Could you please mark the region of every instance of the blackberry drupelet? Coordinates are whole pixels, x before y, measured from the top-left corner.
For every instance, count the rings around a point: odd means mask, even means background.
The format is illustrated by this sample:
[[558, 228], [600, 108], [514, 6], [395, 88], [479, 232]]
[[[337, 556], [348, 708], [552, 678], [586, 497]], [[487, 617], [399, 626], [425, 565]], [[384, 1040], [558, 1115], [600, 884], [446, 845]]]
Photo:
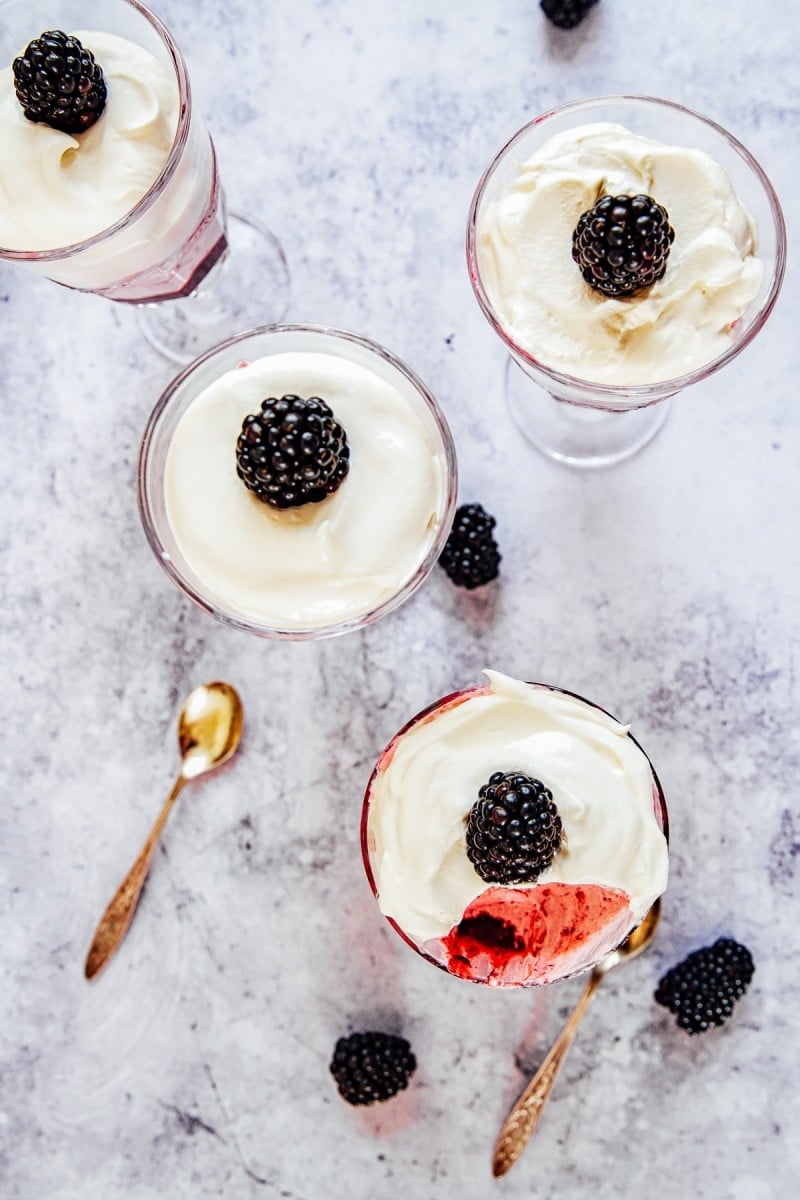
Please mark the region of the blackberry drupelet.
[[703, 1032], [714, 1026], [722, 1025], [731, 1015], [735, 1003], [747, 990], [755, 969], [752, 957], [746, 947], [729, 938], [720, 938], [713, 945], [696, 950], [662, 976], [655, 994], [656, 1001], [676, 1015], [677, 1025], [692, 1035]]
[[550, 791], [542, 782], [522, 773], [497, 771], [480, 789], [479, 797], [469, 813], [466, 832], [467, 854], [480, 877], [490, 883], [512, 884], [531, 883], [549, 866], [562, 845], [562, 823]]
[[495, 519], [485, 511], [480, 504], [467, 504], [459, 507], [456, 511], [452, 528], [439, 559], [440, 564], [454, 584], [472, 590], [497, 578], [501, 556], [492, 532], [496, 524]]
[[245, 416], [236, 447], [237, 474], [247, 487], [262, 501], [280, 509], [320, 502], [337, 490], [348, 474], [350, 453], [345, 431], [335, 418], [329, 406], [319, 397], [302, 398], [294, 395], [285, 395], [280, 399], [268, 398], [261, 402], [261, 413]]
[[415, 1057], [407, 1040], [401, 1037], [375, 1031], [365, 1031], [338, 1038], [330, 1066], [340, 1094], [349, 1104], [366, 1105], [389, 1099], [406, 1087], [417, 1065]]
[[541, 0], [540, 6], [546, 17], [556, 26], [563, 29], [571, 29], [578, 25], [599, 0]]
[[102, 69], [96, 62], [93, 54], [78, 39], [54, 29], [31, 41], [23, 53], [13, 61], [13, 71], [16, 95], [27, 119], [70, 134], [82, 133], [96, 123], [105, 106], [107, 91]]
[[582, 214], [573, 233], [572, 256], [588, 285], [607, 296], [616, 298], [629, 296], [651, 285], [664, 276], [671, 246], [675, 236], [666, 210], [648, 195], [632, 195], [602, 196], [593, 207]]

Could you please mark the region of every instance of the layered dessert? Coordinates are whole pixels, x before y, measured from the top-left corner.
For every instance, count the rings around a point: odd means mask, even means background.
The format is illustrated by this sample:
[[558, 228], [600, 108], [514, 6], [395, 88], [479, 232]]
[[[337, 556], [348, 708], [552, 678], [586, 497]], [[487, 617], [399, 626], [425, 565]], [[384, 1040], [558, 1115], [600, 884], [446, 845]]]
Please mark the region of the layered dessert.
[[546, 367], [582, 380], [612, 386], [644, 385], [677, 378], [715, 359], [731, 345], [740, 318], [759, 292], [762, 274], [755, 223], [738, 197], [724, 168], [705, 152], [686, 146], [667, 145], [613, 123], [593, 123], [562, 131], [541, 145], [485, 203], [478, 217], [477, 252], [481, 280], [496, 317], [515, 345]]
[[381, 909], [405, 940], [431, 961], [462, 978], [496, 986], [543, 985], [591, 967], [628, 935], [667, 886], [666, 810], [660, 787], [647, 757], [625, 727], [601, 709], [569, 693], [485, 671], [489, 683], [448, 697], [416, 717], [382, 753], [367, 789], [362, 826], [365, 866]]
[[[136, 303], [188, 295], [225, 251], [224, 225], [213, 151], [207, 132], [190, 114], [182, 62], [175, 63], [165, 49], [163, 58], [124, 36], [96, 30], [48, 31], [32, 39], [0, 75], [0, 135], [4, 149], [0, 165], [0, 254], [35, 264], [59, 283]], [[151, 16], [134, 10], [148, 41], [153, 42], [152, 22], [164, 40], [169, 37]]]
[[374, 370], [364, 354], [360, 361], [336, 352], [337, 338], [329, 335], [318, 341], [311, 332], [306, 340], [320, 348], [272, 353], [225, 372], [194, 396], [177, 422], [165, 454], [163, 489], [167, 522], [184, 577], [214, 608], [262, 631], [320, 631], [362, 620], [401, 593], [430, 562], [446, 531], [443, 526], [452, 511], [452, 484], [444, 435], [427, 410], [411, 377], [376, 357]]

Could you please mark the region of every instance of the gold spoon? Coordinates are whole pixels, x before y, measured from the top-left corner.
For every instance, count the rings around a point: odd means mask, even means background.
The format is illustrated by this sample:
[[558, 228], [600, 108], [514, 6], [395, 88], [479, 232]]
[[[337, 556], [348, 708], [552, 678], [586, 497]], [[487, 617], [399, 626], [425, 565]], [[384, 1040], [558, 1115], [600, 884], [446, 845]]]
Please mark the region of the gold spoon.
[[576, 1006], [558, 1038], [533, 1078], [518, 1099], [505, 1120], [495, 1145], [493, 1159], [493, 1176], [502, 1177], [519, 1158], [538, 1125], [545, 1106], [589, 1002], [607, 972], [622, 962], [628, 961], [646, 949], [654, 938], [660, 917], [661, 901], [657, 899], [641, 921], [616, 950], [612, 951], [593, 968]]
[[186, 699], [178, 718], [178, 739], [182, 763], [179, 775], [138, 857], [109, 904], [97, 927], [85, 964], [85, 977], [90, 980], [103, 968], [121, 943], [131, 923], [159, 839], [175, 801], [186, 783], [220, 766], [234, 754], [240, 741], [243, 724], [243, 707], [237, 691], [228, 683], [217, 681], [197, 687]]

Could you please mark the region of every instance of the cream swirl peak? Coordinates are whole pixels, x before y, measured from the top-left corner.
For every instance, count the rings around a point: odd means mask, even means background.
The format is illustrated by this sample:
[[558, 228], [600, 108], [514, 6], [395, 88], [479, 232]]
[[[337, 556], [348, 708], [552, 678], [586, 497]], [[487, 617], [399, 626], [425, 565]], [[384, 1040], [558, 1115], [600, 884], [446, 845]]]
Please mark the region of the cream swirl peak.
[[[170, 442], [164, 470], [164, 492], [168, 522], [186, 564], [219, 608], [278, 630], [323, 628], [367, 615], [397, 594], [415, 576], [439, 533], [447, 495], [447, 471], [442, 440], [421, 414], [421, 404], [412, 383], [396, 370], [390, 378], [335, 353], [309, 351], [282, 351], [226, 372], [195, 397], [181, 417]], [[346, 432], [350, 456], [347, 476], [335, 492], [322, 501], [285, 509], [271, 508], [250, 491], [237, 476], [236, 448], [244, 417], [258, 412], [262, 399], [290, 395], [322, 397]]]
[[599, 709], [574, 696], [486, 670], [489, 685], [459, 695], [401, 733], [378, 764], [370, 789], [367, 834], [370, 858], [380, 909], [420, 944], [446, 937], [487, 887], [467, 858], [465, 821], [481, 786], [498, 770], [516, 770], [541, 781], [552, 793], [565, 831], [563, 848], [533, 884], [516, 884], [507, 891], [535, 895], [552, 884], [599, 885], [627, 896], [627, 911], [615, 925], [610, 949], [637, 923], [666, 886], [668, 865], [667, 844], [655, 810], [656, 786], [649, 761], [624, 726]]
[[26, 119], [16, 97], [11, 66], [0, 72], [0, 141], [4, 150], [0, 162], [0, 246], [13, 250], [44, 251], [74, 244], [104, 231], [125, 216], [155, 183], [169, 156], [178, 125], [179, 101], [177, 82], [153, 55], [137, 44], [108, 33], [79, 31], [74, 35], [94, 54], [104, 73], [109, 95], [101, 118], [87, 130], [75, 136]]
[[[516, 343], [544, 365], [587, 381], [620, 386], [648, 384], [676, 378], [714, 359], [730, 345], [734, 326], [758, 292], [763, 268], [756, 256], [757, 234], [752, 218], [737, 197], [725, 169], [704, 152], [688, 147], [672, 146], [633, 133], [618, 124], [596, 123], [561, 132], [542, 145], [483, 209], [478, 229], [478, 260], [484, 288], [499, 319]], [[624, 299], [608, 298], [587, 286], [571, 256], [572, 236], [580, 217], [604, 194], [649, 194], [666, 209], [675, 232], [665, 275], [645, 291]]]

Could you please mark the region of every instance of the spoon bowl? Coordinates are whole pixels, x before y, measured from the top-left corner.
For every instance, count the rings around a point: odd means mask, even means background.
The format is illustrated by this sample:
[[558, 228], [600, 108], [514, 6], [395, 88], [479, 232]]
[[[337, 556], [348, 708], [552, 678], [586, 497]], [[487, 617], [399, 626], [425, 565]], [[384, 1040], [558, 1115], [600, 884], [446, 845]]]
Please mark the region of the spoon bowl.
[[597, 975], [599, 979], [616, 966], [623, 962], [635, 957], [644, 951], [651, 943], [657, 931], [661, 914], [661, 899], [659, 896], [648, 910], [641, 921], [618, 947], [603, 958], [593, 969], [592, 973]]
[[187, 779], [193, 779], [224, 764], [237, 749], [243, 728], [243, 709], [239, 695], [230, 683], [215, 681], [196, 688], [186, 699], [179, 715], [178, 724], [178, 740], [182, 763], [181, 774]]

